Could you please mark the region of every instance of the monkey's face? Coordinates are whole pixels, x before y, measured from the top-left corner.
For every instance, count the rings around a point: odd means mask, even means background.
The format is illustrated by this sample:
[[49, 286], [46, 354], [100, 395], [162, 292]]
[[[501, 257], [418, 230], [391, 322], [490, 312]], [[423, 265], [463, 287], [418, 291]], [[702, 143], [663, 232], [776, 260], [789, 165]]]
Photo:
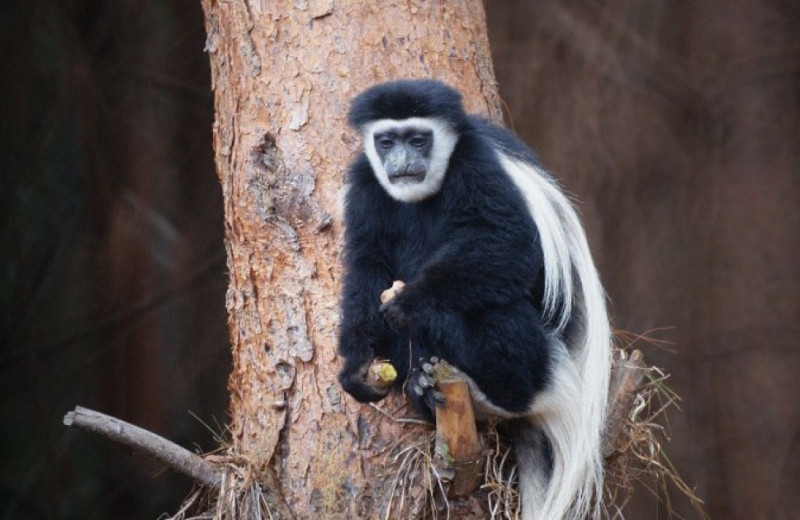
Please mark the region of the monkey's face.
[[457, 136], [447, 123], [436, 119], [418, 118], [401, 120], [382, 119], [367, 125], [363, 133], [365, 153], [379, 182], [391, 197], [404, 202], [416, 202], [434, 195], [440, 188], [447, 170], [449, 159], [457, 140]]
[[430, 158], [433, 141], [433, 131], [424, 128], [406, 127], [397, 129], [393, 128], [373, 135], [374, 144], [377, 154], [383, 164], [388, 179], [391, 184], [408, 183], [414, 184], [423, 182], [430, 167]]

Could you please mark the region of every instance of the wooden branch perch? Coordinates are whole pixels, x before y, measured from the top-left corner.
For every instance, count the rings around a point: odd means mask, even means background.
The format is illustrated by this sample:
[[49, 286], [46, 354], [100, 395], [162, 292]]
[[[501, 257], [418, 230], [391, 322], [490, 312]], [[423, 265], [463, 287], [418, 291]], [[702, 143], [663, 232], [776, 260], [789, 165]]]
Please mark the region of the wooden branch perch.
[[436, 437], [434, 455], [434, 462], [440, 475], [445, 474], [451, 481], [448, 493], [449, 498], [468, 496], [475, 492], [481, 484], [485, 460], [481, 439], [477, 431], [474, 409], [468, 384], [444, 361], [440, 361], [434, 368], [434, 378], [437, 390], [444, 394], [444, 404], [436, 407]]
[[216, 466], [184, 448], [153, 433], [116, 418], [92, 410], [77, 406], [74, 411], [68, 412], [65, 416], [63, 421], [66, 426], [75, 426], [88, 431], [101, 434], [118, 443], [129, 447], [161, 462], [173, 469], [190, 477], [197, 482], [205, 486], [215, 488], [220, 485], [221, 475]]

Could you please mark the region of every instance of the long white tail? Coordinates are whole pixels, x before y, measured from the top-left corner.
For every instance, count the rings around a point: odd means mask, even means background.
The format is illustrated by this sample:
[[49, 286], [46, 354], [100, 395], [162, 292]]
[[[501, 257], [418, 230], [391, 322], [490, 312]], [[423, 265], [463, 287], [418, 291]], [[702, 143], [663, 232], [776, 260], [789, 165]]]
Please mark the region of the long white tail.
[[[498, 152], [502, 165], [525, 198], [539, 232], [545, 263], [544, 318], [550, 322], [550, 340], [554, 354], [554, 370], [549, 388], [536, 397], [531, 409], [531, 431], [516, 440], [522, 499], [522, 519], [527, 520], [578, 520], [600, 517], [604, 474], [600, 439], [605, 422], [611, 355], [611, 337], [604, 292], [591, 256], [584, 231], [574, 207], [549, 175], [526, 161]], [[542, 434], [547, 439], [551, 461], [541, 454], [547, 449], [541, 439]]]

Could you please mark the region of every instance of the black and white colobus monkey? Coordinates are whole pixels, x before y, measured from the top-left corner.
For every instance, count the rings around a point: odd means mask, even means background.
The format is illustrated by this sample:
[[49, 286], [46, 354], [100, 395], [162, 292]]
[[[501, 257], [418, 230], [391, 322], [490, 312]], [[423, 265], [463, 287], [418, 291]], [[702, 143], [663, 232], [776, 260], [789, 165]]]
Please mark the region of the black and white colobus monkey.
[[[386, 393], [365, 382], [366, 367], [376, 358], [389, 359], [398, 371], [398, 382], [406, 381], [407, 396], [418, 410], [429, 415], [435, 396], [426, 369], [432, 357], [444, 359], [468, 376], [478, 412], [519, 419], [515, 447], [520, 470], [523, 518], [549, 520], [582, 518], [599, 515], [603, 474], [601, 435], [604, 424], [610, 363], [610, 331], [604, 295], [577, 213], [552, 177], [542, 169], [532, 151], [507, 131], [464, 112], [458, 91], [432, 80], [402, 80], [374, 86], [353, 99], [348, 121], [362, 133], [364, 150], [350, 167], [345, 198], [345, 272], [339, 349], [345, 363], [339, 378], [345, 390], [361, 402], [380, 400]], [[380, 306], [379, 296], [397, 279], [407, 284], [395, 298]]]

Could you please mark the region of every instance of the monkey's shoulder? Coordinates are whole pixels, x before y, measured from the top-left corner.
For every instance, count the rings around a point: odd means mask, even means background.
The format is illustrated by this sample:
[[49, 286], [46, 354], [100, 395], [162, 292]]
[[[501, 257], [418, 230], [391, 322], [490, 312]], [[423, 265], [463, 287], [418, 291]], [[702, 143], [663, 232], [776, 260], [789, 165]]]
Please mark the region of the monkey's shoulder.
[[514, 133], [506, 128], [494, 124], [481, 116], [470, 115], [468, 118], [468, 125], [471, 133], [480, 137], [491, 148], [496, 151], [507, 154], [541, 169], [542, 165], [536, 153]]

